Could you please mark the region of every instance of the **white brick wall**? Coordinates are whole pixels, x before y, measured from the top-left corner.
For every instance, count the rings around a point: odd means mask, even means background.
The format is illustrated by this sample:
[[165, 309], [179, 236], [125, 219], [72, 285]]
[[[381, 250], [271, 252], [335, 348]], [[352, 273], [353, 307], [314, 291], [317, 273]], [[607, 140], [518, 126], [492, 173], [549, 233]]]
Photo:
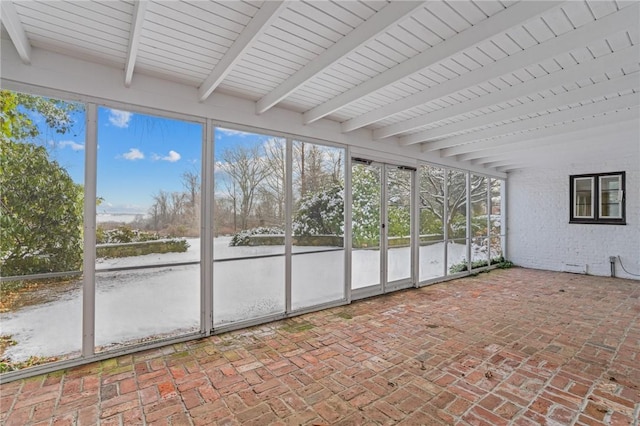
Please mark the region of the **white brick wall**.
[[[542, 169], [526, 169], [509, 173], [507, 185], [507, 213], [508, 235], [507, 258], [517, 265], [537, 269], [578, 272], [572, 269], [586, 268], [588, 274], [610, 276], [609, 256], [620, 256], [625, 268], [633, 274], [640, 274], [640, 159], [636, 154], [595, 164], [568, 164]], [[569, 224], [569, 176], [575, 174], [615, 172], [626, 171], [626, 209], [627, 225], [595, 225]], [[616, 276], [625, 278], [640, 279], [624, 272], [616, 261]], [[568, 268], [567, 264], [580, 266]]]

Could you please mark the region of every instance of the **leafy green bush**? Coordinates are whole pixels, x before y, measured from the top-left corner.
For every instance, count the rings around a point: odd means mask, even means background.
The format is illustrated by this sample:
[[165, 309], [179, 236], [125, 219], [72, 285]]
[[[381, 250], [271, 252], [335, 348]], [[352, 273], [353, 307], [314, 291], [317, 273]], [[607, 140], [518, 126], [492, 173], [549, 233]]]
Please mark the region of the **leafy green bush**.
[[51, 158], [44, 147], [25, 142], [14, 142], [3, 138], [1, 142], [0, 161], [2, 168], [0, 175], [1, 200], [0, 227], [0, 258], [4, 276], [64, 271], [80, 269], [82, 261], [82, 221], [83, 189], [81, 185], [75, 184], [66, 170]]

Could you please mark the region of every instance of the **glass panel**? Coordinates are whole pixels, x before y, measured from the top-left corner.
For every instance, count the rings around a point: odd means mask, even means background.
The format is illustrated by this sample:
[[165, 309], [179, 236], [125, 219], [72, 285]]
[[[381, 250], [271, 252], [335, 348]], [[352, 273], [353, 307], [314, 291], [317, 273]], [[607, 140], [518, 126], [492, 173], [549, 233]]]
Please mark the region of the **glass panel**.
[[[0, 103], [3, 107], [0, 132], [0, 269], [4, 278], [17, 277], [0, 284], [0, 320], [2, 341], [0, 345], [0, 371], [8, 371], [79, 356], [82, 340], [82, 282], [79, 271], [82, 267], [83, 243], [83, 229], [85, 116], [84, 105], [9, 91], [0, 90]], [[77, 273], [61, 277], [52, 277], [48, 274], [69, 271]], [[20, 278], [31, 274], [29, 280]]]
[[575, 178], [574, 181], [574, 217], [583, 218], [593, 218], [593, 178]]
[[293, 141], [293, 215], [292, 280], [292, 309], [299, 309], [344, 298], [344, 149], [329, 147], [305, 142]]
[[221, 128], [215, 128], [215, 155], [214, 231], [214, 282], [213, 295], [214, 325], [247, 320], [285, 311], [285, 248], [284, 244], [285, 206], [285, 139]]
[[471, 175], [471, 230], [472, 235], [471, 240], [471, 252], [472, 268], [477, 268], [487, 266], [489, 258], [489, 223], [487, 198], [489, 178], [472, 174]]
[[447, 273], [452, 274], [469, 270], [468, 269], [467, 260], [467, 239], [455, 239], [453, 240], [449, 240], [447, 246]]
[[502, 223], [503, 223], [502, 210], [502, 190], [504, 183], [504, 181], [497, 179], [491, 179], [490, 182], [491, 199], [490, 232], [491, 235], [504, 235]]
[[412, 171], [404, 170], [389, 166], [387, 176], [387, 215], [388, 271], [387, 282], [411, 278], [411, 183]]
[[194, 123], [99, 107], [98, 115], [97, 193], [98, 197], [96, 243], [96, 344], [99, 351], [130, 344], [197, 331], [200, 327], [200, 174], [202, 135], [202, 125]]
[[504, 237], [500, 236], [493, 236], [490, 240], [490, 254], [491, 264], [498, 263], [504, 260], [503, 257], [503, 247]]
[[621, 206], [622, 202], [621, 175], [616, 175], [614, 176], [601, 176], [599, 181], [600, 187], [600, 218], [622, 218], [622, 213]]
[[381, 201], [381, 167], [377, 165], [367, 165], [354, 163], [352, 167], [352, 255], [352, 280], [351, 285], [352, 289], [356, 289], [380, 284], [381, 273], [380, 252], [380, 235], [381, 223], [380, 219]]
[[504, 232], [505, 230], [502, 225], [503, 219], [501, 208], [502, 204], [502, 192], [504, 181], [492, 178], [490, 181], [491, 200], [490, 215], [490, 260], [492, 264], [502, 261], [503, 251], [505, 236]]
[[447, 205], [448, 205], [447, 229], [449, 240], [447, 247], [447, 268], [449, 273], [452, 273], [452, 268], [459, 273], [459, 269], [466, 270], [467, 254], [466, 248], [468, 243], [467, 232], [467, 202], [466, 173], [458, 171], [450, 170], [447, 175], [448, 177], [447, 183], [448, 193]]
[[445, 169], [429, 166], [420, 166], [420, 224], [419, 277], [420, 281], [443, 276], [445, 272], [444, 261], [444, 199]]

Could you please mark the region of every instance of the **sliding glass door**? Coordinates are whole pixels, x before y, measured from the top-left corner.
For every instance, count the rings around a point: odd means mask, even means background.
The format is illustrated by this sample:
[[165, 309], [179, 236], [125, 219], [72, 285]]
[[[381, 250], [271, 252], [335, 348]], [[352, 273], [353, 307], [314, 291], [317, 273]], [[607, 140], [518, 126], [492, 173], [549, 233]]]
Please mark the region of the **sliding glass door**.
[[415, 170], [411, 168], [387, 165], [354, 158], [352, 166], [352, 276], [351, 283], [352, 295], [357, 298], [407, 287], [413, 285], [412, 225], [413, 221], [412, 206], [412, 192]]

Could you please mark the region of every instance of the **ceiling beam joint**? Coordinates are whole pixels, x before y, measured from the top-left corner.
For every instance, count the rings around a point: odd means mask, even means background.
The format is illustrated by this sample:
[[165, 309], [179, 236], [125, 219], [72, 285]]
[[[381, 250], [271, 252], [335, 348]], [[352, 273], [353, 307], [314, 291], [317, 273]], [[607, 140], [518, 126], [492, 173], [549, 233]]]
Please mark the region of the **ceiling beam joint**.
[[139, 43], [144, 22], [146, 10], [148, 5], [148, 0], [139, 0], [134, 2], [134, 8], [129, 40], [128, 50], [125, 68], [125, 82], [124, 80], [125, 87], [130, 87], [132, 80], [134, 70], [139, 47]]
[[0, 16], [3, 24], [7, 31], [23, 63], [27, 65], [31, 65], [31, 45], [24, 29], [24, 27], [16, 10], [12, 0], [3, 0], [0, 2], [1, 6], [1, 12]]
[[272, 24], [279, 16], [282, 11], [287, 7], [289, 1], [265, 1], [245, 28], [217, 64], [198, 89], [198, 95], [201, 102], [205, 101], [221, 83], [248, 50], [252, 48], [255, 43], [259, 38]]
[[372, 39], [388, 30], [391, 26], [404, 19], [425, 3], [421, 2], [410, 1], [391, 2], [389, 4], [346, 35], [336, 43], [323, 52], [319, 56], [308, 63], [301, 69], [285, 80], [282, 84], [260, 99], [256, 105], [256, 114], [262, 114], [294, 92], [310, 80]]

